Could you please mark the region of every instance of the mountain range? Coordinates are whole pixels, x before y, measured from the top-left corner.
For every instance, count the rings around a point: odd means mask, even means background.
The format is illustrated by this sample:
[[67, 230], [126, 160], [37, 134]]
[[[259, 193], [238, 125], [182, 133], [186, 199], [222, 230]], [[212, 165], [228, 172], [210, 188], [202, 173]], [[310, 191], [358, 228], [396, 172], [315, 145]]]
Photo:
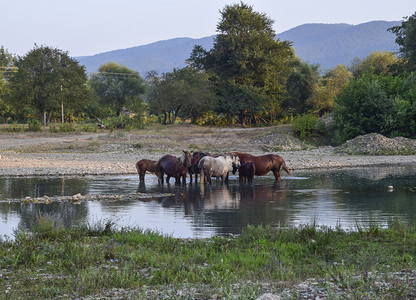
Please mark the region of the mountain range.
[[[276, 35], [279, 40], [291, 42], [297, 56], [311, 64], [318, 64], [321, 71], [332, 68], [339, 64], [350, 65], [352, 60], [356, 57], [363, 59], [376, 50], [396, 52], [399, 48], [395, 41], [396, 36], [387, 30], [388, 28], [401, 25], [401, 21], [373, 21], [356, 25], [344, 24], [307, 24], [301, 25]], [[80, 63], [86, 67], [87, 72], [94, 72], [98, 71], [99, 66], [110, 61], [127, 66], [144, 76], [150, 71], [155, 71], [160, 74], [171, 71], [175, 68], [183, 68], [186, 64], [184, 60], [188, 59], [194, 46], [199, 45], [208, 50], [213, 46], [215, 35], [197, 39], [183, 37], [160, 41], [145, 45], [110, 51], [90, 56], [75, 57]]]

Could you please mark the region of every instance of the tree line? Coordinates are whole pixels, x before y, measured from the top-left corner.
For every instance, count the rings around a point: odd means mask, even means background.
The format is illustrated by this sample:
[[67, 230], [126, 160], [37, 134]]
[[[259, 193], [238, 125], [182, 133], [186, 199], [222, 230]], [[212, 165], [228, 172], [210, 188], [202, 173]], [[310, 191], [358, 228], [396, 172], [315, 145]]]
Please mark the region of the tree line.
[[208, 51], [197, 44], [191, 52], [186, 67], [162, 74], [150, 71], [144, 79], [138, 72], [110, 61], [100, 67], [98, 72], [87, 75], [86, 69], [64, 51], [46, 46], [36, 46], [22, 57], [13, 56], [2, 46], [0, 50], [0, 112], [0, 120], [4, 123], [25, 123], [36, 120], [44, 126], [54, 123], [84, 122], [100, 120], [110, 126], [123, 128], [127, 126], [141, 127], [150, 121], [171, 124], [179, 121], [199, 124], [220, 125], [237, 123], [243, 125], [275, 124], [287, 120], [300, 119], [304, 116], [315, 118], [330, 113], [335, 121], [333, 139], [340, 143], [359, 134], [377, 132], [390, 136], [416, 137], [416, 13], [404, 20], [401, 25], [389, 29], [396, 37], [396, 43], [400, 46], [399, 53], [375, 51], [364, 59], [354, 59], [349, 67], [341, 64], [321, 75], [319, 67], [303, 61], [296, 56], [290, 42], [276, 39], [272, 20], [265, 14], [254, 11], [253, 7], [240, 2], [239, 4], [227, 5], [221, 10], [213, 47]]

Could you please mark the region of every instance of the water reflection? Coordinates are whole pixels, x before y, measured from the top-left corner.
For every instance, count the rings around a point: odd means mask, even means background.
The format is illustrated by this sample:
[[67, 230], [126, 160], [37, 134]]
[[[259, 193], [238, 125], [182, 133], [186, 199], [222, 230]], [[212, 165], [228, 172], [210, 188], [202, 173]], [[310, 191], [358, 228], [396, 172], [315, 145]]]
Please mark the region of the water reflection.
[[[353, 169], [324, 172], [295, 172], [294, 177], [283, 178], [280, 184], [276, 184], [272, 176], [256, 177], [253, 185], [241, 185], [236, 176], [231, 176], [229, 184], [201, 185], [188, 183], [180, 186], [172, 185], [158, 185], [156, 176], [147, 175], [145, 183], [139, 183], [138, 176], [96, 176], [57, 178], [0, 178], [0, 234], [12, 235], [13, 229], [19, 226], [26, 229], [32, 227], [40, 214], [47, 215], [57, 222], [70, 226], [112, 219], [119, 227], [132, 226], [155, 230], [178, 237], [207, 237], [219, 234], [237, 234], [249, 224], [295, 225], [315, 222], [319, 224], [335, 227], [352, 228], [358, 223], [363, 224], [374, 221], [381, 225], [386, 225], [393, 217], [399, 217], [406, 222], [414, 222], [416, 218], [416, 194], [412, 188], [416, 186], [416, 166], [409, 167]], [[76, 205], [69, 203], [36, 204], [32, 203], [8, 202], [6, 199], [30, 197], [73, 195], [78, 193], [84, 194], [124, 194], [129, 196], [117, 201], [90, 201]], [[386, 187], [393, 185], [395, 189], [390, 193]], [[151, 197], [156, 193], [165, 195], [158, 198]], [[139, 197], [138, 193], [149, 195], [148, 198]]]

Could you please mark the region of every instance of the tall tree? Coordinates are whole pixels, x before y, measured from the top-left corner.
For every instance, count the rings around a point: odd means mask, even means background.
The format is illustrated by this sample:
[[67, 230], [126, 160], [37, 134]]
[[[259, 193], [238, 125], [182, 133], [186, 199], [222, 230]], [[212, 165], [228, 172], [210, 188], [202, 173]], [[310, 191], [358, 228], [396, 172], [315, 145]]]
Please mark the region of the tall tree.
[[404, 18], [406, 20], [402, 22], [401, 26], [397, 26], [387, 29], [397, 35], [396, 42], [400, 47], [399, 50], [401, 57], [405, 60], [406, 64], [406, 69], [409, 71], [416, 71], [416, 11], [412, 16]]
[[13, 112], [12, 111], [12, 106], [7, 102], [6, 98], [9, 91], [9, 80], [12, 74], [12, 73], [16, 71], [14, 65], [16, 61], [16, 57], [11, 54], [2, 46], [0, 49], [0, 118], [2, 118], [4, 123], [7, 123], [8, 119], [12, 116]]
[[89, 85], [94, 91], [99, 101], [102, 105], [110, 107], [121, 119], [122, 127], [124, 127], [124, 123], [122, 117], [122, 107], [133, 106], [137, 107], [141, 105], [133, 102], [143, 102], [141, 96], [145, 93], [147, 86], [143, 78], [139, 74], [139, 73], [123, 65], [117, 64], [113, 62], [109, 62], [99, 67], [99, 72], [91, 77], [89, 81]]
[[389, 75], [392, 71], [392, 66], [398, 63], [395, 53], [388, 51], [376, 51], [371, 53], [364, 59], [354, 58], [354, 60], [352, 61], [350, 69], [354, 77], [359, 77], [367, 73], [372, 73], [376, 75]]
[[50, 121], [54, 112], [61, 114], [64, 107], [71, 109], [80, 109], [87, 104], [89, 95], [88, 90], [86, 86], [87, 78], [84, 67], [79, 65], [77, 61], [69, 57], [69, 55], [61, 50], [44, 46], [36, 47], [23, 57], [19, 58], [16, 64], [17, 70], [10, 79], [11, 85], [11, 99], [17, 107], [31, 106], [36, 110], [39, 115], [43, 125], [47, 125]]
[[318, 83], [314, 86], [314, 90], [311, 97], [307, 101], [307, 103], [312, 110], [322, 115], [323, 114], [333, 109], [335, 105], [335, 99], [344, 89], [347, 85], [349, 81], [352, 77], [352, 73], [349, 71], [345, 65], [338, 65], [327, 72], [324, 76], [319, 79]]
[[180, 116], [184, 119], [190, 118], [194, 121], [205, 112], [214, 109], [215, 105], [215, 98], [212, 85], [207, 76], [204, 72], [200, 72], [190, 67], [186, 67], [181, 69], [174, 69], [173, 72], [165, 73], [159, 78], [154, 76], [150, 79], [151, 85], [151, 91], [149, 94], [149, 101], [151, 110], [157, 113], [163, 113], [164, 117], [163, 124], [174, 123], [177, 117]]
[[301, 61], [298, 57], [294, 57], [291, 63], [292, 70], [288, 77], [286, 84], [286, 88], [287, 92], [285, 100], [282, 104], [283, 109], [287, 115], [297, 115], [302, 114], [306, 112], [311, 108], [307, 104], [307, 100], [314, 94], [315, 87], [319, 80], [319, 74], [317, 65], [311, 65], [305, 62]]
[[[194, 67], [203, 69], [209, 73], [216, 82], [219, 90], [221, 112], [239, 116], [240, 123], [244, 124], [247, 118], [251, 115], [259, 113], [259, 109], [273, 119], [280, 110], [280, 105], [283, 100], [285, 89], [285, 82], [290, 70], [288, 60], [293, 53], [289, 43], [275, 40], [275, 33], [272, 27], [274, 22], [265, 14], [254, 12], [252, 7], [242, 3], [226, 6], [221, 12], [221, 19], [217, 27], [218, 34], [215, 39], [213, 48], [208, 52], [200, 46], [194, 47], [189, 61]], [[241, 98], [235, 97], [236, 90]]]

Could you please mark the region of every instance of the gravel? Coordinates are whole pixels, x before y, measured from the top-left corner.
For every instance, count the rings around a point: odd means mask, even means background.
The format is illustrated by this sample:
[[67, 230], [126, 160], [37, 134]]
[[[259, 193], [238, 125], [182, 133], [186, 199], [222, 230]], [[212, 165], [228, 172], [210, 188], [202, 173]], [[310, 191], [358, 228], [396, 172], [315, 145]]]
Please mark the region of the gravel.
[[[180, 156], [183, 144], [194, 145], [195, 140], [202, 137], [194, 137], [182, 144], [162, 144], [154, 137], [154, 144], [143, 147], [138, 147], [139, 142], [122, 142], [114, 138], [104, 143], [99, 142], [102, 134], [94, 135], [80, 135], [57, 137], [29, 137], [22, 135], [18, 136], [0, 135], [0, 176], [40, 176], [136, 174], [135, 163], [142, 158], [158, 160], [165, 152]], [[393, 152], [404, 147], [408, 149], [407, 154], [412, 150], [416, 152], [416, 140], [401, 138], [389, 139], [379, 135], [372, 134], [358, 137], [339, 147], [328, 146], [310, 149], [306, 144], [287, 134], [272, 134], [245, 140], [231, 136], [226, 139], [222, 140], [216, 136], [203, 138], [208, 145], [216, 144], [218, 151], [241, 151], [259, 155], [267, 153], [277, 153], [283, 157], [290, 170], [323, 169], [375, 166], [388, 166], [412, 164], [416, 164], [416, 155], [374, 155], [379, 152]], [[58, 151], [54, 151], [54, 145], [59, 145]], [[280, 151], [268, 151], [279, 147]], [[49, 147], [44, 152], [45, 144]], [[161, 149], [155, 149], [159, 145]]]

